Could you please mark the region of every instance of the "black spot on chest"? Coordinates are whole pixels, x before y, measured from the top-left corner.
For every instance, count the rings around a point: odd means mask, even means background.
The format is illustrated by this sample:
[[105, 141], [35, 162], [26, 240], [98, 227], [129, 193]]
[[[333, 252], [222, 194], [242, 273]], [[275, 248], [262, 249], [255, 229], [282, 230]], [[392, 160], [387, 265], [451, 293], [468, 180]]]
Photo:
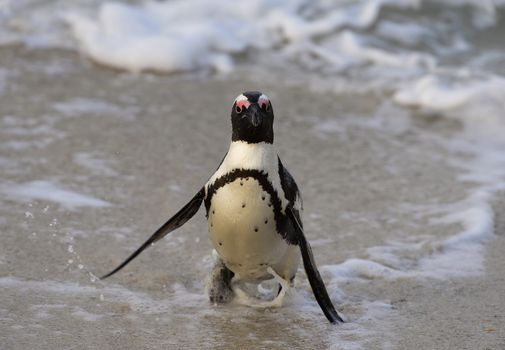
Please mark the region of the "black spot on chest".
[[295, 237], [288, 235], [288, 217], [282, 213], [282, 203], [277, 192], [274, 188], [266, 172], [252, 169], [234, 169], [234, 170], [216, 179], [215, 182], [208, 186], [206, 196], [204, 200], [207, 218], [210, 210], [212, 199], [218, 189], [238, 179], [246, 181], [250, 178], [256, 179], [263, 191], [267, 192], [270, 196], [270, 201], [269, 206], [273, 207], [274, 218], [276, 226], [276, 230], [289, 244], [297, 244]]

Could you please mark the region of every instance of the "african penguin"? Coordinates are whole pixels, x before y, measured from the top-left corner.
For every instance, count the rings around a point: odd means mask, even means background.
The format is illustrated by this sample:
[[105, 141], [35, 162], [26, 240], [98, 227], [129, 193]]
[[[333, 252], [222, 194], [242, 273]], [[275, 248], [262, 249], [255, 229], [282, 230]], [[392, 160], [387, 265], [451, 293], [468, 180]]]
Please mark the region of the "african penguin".
[[296, 182], [281, 162], [273, 143], [274, 139], [273, 126], [274, 115], [271, 102], [265, 94], [255, 91], [241, 93], [235, 100], [231, 111], [232, 139], [229, 149], [218, 168], [208, 181], [186, 205], [155, 232], [147, 241], [119, 266], [101, 278], [107, 278], [121, 269], [146, 248], [186, 222], [197, 212], [202, 202], [205, 204], [209, 233], [217, 258], [209, 279], [208, 295], [212, 302], [228, 302], [237, 294], [244, 294], [236, 285], [240, 281], [257, 283], [274, 277], [280, 286], [278, 296], [264, 306], [280, 306], [285, 293], [294, 280], [301, 256], [306, 273], [316, 299], [328, 320], [332, 323], [344, 322], [333, 306], [316, 266], [309, 243], [305, 237], [300, 217], [302, 202]]

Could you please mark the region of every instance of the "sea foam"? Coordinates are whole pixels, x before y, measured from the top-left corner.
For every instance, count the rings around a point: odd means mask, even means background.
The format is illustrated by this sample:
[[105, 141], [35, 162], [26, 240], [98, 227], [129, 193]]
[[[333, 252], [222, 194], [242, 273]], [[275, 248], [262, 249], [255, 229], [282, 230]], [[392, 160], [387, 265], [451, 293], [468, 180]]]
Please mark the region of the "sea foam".
[[[337, 6], [326, 11], [324, 4], [315, 5], [313, 10], [322, 12], [320, 16], [310, 17], [303, 14], [303, 8], [313, 6], [304, 1], [270, 0], [251, 2], [229, 0], [217, 2], [194, 0], [193, 1], [145, 2], [140, 5], [130, 5], [108, 2], [100, 6], [96, 18], [85, 17], [75, 12], [66, 13], [64, 17], [84, 53], [98, 63], [136, 72], [146, 70], [170, 72], [210, 68], [220, 72], [230, 72], [233, 68], [235, 55], [251, 50], [260, 51], [276, 51], [281, 48], [281, 56], [293, 57], [300, 50], [311, 50], [324, 56], [322, 52], [328, 49], [315, 44], [312, 39], [331, 34], [347, 27], [358, 29], [368, 28], [374, 24], [383, 6], [403, 7], [416, 7], [419, 2], [414, 0], [360, 2]], [[360, 49], [351, 34], [345, 34], [337, 51], [331, 50], [331, 56], [345, 55], [396, 64], [405, 59], [401, 56], [394, 58], [384, 51]]]
[[80, 207], [106, 207], [111, 206], [111, 203], [91, 196], [78, 193], [61, 187], [56, 183], [48, 181], [32, 181], [32, 182], [16, 184], [4, 184], [0, 185], [0, 192], [10, 199], [18, 201], [22, 201], [43, 200], [53, 202], [61, 205], [66, 208], [71, 210]]

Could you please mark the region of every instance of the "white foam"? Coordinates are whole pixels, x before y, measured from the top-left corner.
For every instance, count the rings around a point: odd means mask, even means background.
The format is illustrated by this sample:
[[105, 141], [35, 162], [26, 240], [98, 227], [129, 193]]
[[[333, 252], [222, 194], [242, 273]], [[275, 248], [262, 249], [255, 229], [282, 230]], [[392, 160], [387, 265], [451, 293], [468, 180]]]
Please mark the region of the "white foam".
[[494, 76], [476, 76], [468, 71], [450, 70], [448, 72], [432, 73], [421, 78], [396, 92], [392, 98], [398, 104], [430, 113], [436, 112], [439, 117], [455, 119], [461, 122], [464, 127], [464, 134], [447, 142], [449, 150], [455, 154], [466, 154], [470, 159], [452, 158], [452, 165], [461, 169], [461, 174], [457, 180], [468, 183], [469, 193], [464, 200], [447, 206], [446, 213], [432, 222], [436, 224], [460, 224], [462, 231], [440, 242], [431, 244], [440, 252], [423, 258], [419, 261], [419, 268], [426, 276], [441, 277], [449, 275], [474, 275], [484, 271], [485, 243], [492, 237], [494, 228], [494, 214], [491, 202], [496, 194], [505, 189], [505, 122], [505, 78]]
[[358, 259], [349, 259], [342, 263], [337, 265], [331, 265], [321, 266], [321, 271], [329, 272], [335, 281], [345, 281], [361, 279], [390, 278], [395, 278], [400, 277], [403, 275], [401, 271], [395, 270], [379, 263], [370, 260]]
[[[427, 109], [442, 112], [448, 112], [456, 110], [462, 112], [462, 116], [479, 118], [479, 123], [490, 122], [489, 117], [495, 122], [505, 123], [505, 117], [497, 111], [505, 111], [505, 79], [497, 76], [491, 76], [487, 78], [477, 80], [467, 76], [468, 72], [462, 71], [460, 73], [464, 79], [457, 79], [457, 76], [453, 76], [445, 77], [441, 75], [429, 74], [400, 89], [394, 94], [393, 99], [396, 103], [405, 106]], [[473, 109], [468, 112], [468, 108]], [[487, 111], [492, 113], [482, 113]]]
[[[14, 289], [23, 293], [48, 294], [58, 298], [67, 297], [73, 299], [79, 297], [93, 297], [104, 302], [123, 302], [128, 304], [132, 310], [141, 312], [147, 314], [159, 314], [170, 313], [174, 306], [181, 304], [191, 305], [202, 304], [207, 301], [206, 297], [202, 294], [195, 294], [190, 292], [181, 285], [177, 284], [173, 285], [174, 291], [171, 298], [167, 299], [156, 299], [146, 293], [131, 290], [119, 285], [106, 285], [101, 283], [93, 285], [83, 285], [75, 282], [48, 280], [40, 281], [32, 280], [28, 280], [12, 277], [0, 277], [0, 288]], [[91, 314], [87, 312], [83, 312], [78, 309], [74, 309], [74, 315], [78, 317], [86, 317], [91, 321], [97, 320], [98, 315]]]
[[[490, 185], [502, 184], [505, 178], [505, 173], [501, 170], [505, 165], [503, 154], [505, 147], [505, 116], [503, 112], [505, 108], [505, 78], [496, 76], [489, 76], [482, 78], [459, 76], [453, 74], [449, 76], [430, 74], [397, 91], [393, 97], [394, 102], [410, 108], [415, 108], [425, 113], [435, 113], [440, 117], [456, 120], [460, 122], [464, 129], [464, 134], [458, 138], [450, 141], [454, 153], [461, 152], [472, 155], [474, 159], [470, 162], [453, 163], [465, 170], [460, 179]], [[494, 193], [501, 188], [493, 189]]]
[[10, 199], [23, 202], [35, 200], [43, 200], [57, 203], [66, 208], [71, 210], [80, 207], [107, 207], [112, 205], [109, 202], [62, 188], [61, 186], [53, 182], [47, 181], [34, 181], [30, 182], [17, 184], [15, 183], [4, 184], [6, 183], [0, 185], [0, 192]]
[[76, 117], [88, 114], [94, 114], [118, 116], [125, 117], [130, 119], [137, 112], [137, 108], [127, 107], [117, 105], [108, 101], [98, 99], [82, 98], [79, 97], [53, 103], [52, 107], [57, 111], [68, 117]]
[[[296, 59], [298, 50], [293, 50], [293, 46], [322, 52], [324, 48], [316, 45], [314, 39], [339, 32], [343, 28], [363, 29], [371, 27], [377, 20], [381, 9], [385, 6], [404, 8], [420, 6], [418, 0], [400, 0], [362, 1], [346, 4], [338, 4], [320, 16], [310, 18], [304, 15], [302, 10], [306, 7], [316, 10], [324, 5], [318, 3], [310, 4], [304, 1], [272, 0], [257, 1], [253, 4], [249, 2], [227, 0], [216, 3], [200, 0], [193, 1], [145, 2], [139, 6], [107, 2], [101, 6], [94, 20], [76, 13], [67, 13], [65, 18], [84, 53], [97, 62], [135, 72], [146, 70], [171, 72], [210, 68], [222, 72], [228, 72], [233, 69], [234, 55], [249, 50], [269, 50], [279, 47], [288, 48], [281, 54]], [[355, 58], [396, 65], [405, 60], [414, 64], [423, 59], [420, 55], [394, 55], [381, 50], [359, 48], [347, 33], [343, 38], [342, 47]], [[313, 44], [304, 45], [308, 40]]]
[[492, 237], [494, 230], [494, 213], [489, 203], [489, 196], [486, 198], [477, 198], [479, 192], [477, 191], [464, 201], [456, 205], [461, 207], [436, 220], [436, 224], [459, 224], [463, 227], [462, 231], [445, 239], [439, 243], [436, 242], [432, 243], [434, 247], [438, 246], [435, 254], [425, 256], [419, 260], [418, 269], [422, 275], [437, 278], [443, 278], [451, 276], [465, 276], [478, 275], [484, 271], [484, 258], [485, 248], [484, 244]]
[[[255, 59], [246, 61], [253, 64], [264, 55], [267, 61], [274, 57], [277, 62], [282, 64], [288, 61], [303, 63], [304, 68], [323, 67], [334, 72], [347, 67], [362, 67], [363, 63], [392, 66], [403, 72], [432, 69], [436, 62], [432, 52], [455, 52], [468, 49], [473, 43], [467, 43], [461, 31], [447, 25], [443, 16], [414, 23], [418, 11], [434, 4], [426, 0], [363, 0], [330, 2], [323, 0], [263, 0], [254, 2], [227, 0], [216, 2], [201, 0], [145, 1], [135, 4], [126, 4], [121, 2], [78, 0], [71, 2], [60, 0], [49, 1], [45, 6], [34, 6], [34, 0], [20, 0], [12, 3], [12, 8], [0, 14], [7, 20], [0, 22], [0, 32], [6, 39], [0, 41], [6, 43], [19, 41], [38, 46], [51, 45], [70, 46], [65, 34], [58, 26], [61, 20], [65, 21], [83, 53], [99, 63], [135, 72], [150, 70], [167, 72], [212, 69], [222, 72], [233, 71], [235, 56]], [[475, 29], [497, 25], [499, 9], [505, 5], [503, 0], [486, 1], [472, 0], [442, 0], [435, 4], [442, 9], [455, 7], [458, 19], [468, 16], [460, 7], [470, 8]], [[397, 8], [405, 10], [403, 14], [394, 14], [395, 22], [382, 14]], [[392, 40], [401, 45], [392, 50], [382, 39]], [[429, 45], [420, 53], [411, 48], [417, 43]], [[384, 70], [372, 76], [379, 80], [389, 73]]]
[[377, 26], [376, 33], [385, 38], [393, 40], [403, 45], [409, 45], [418, 44], [426, 40], [429, 36], [434, 35], [433, 31], [431, 29], [414, 22], [401, 22], [385, 21], [381, 21]]
[[[172, 3], [146, 3], [143, 7], [114, 3], [106, 3], [101, 6], [97, 20], [89, 19], [75, 13], [66, 15], [67, 22], [71, 25], [73, 33], [78, 40], [83, 51], [94, 60], [100, 63], [129, 70], [135, 72], [150, 70], [171, 72], [178, 71], [186, 71], [204, 67], [210, 67], [220, 71], [229, 71], [232, 67], [232, 62], [228, 52], [242, 47], [242, 40], [234, 33], [238, 23], [234, 23], [233, 28], [225, 28], [230, 22], [226, 21], [221, 25], [212, 21], [208, 16], [198, 18], [202, 21], [188, 20], [185, 23], [170, 14], [165, 7], [171, 7]], [[199, 3], [194, 5], [211, 9], [209, 4]], [[183, 10], [191, 13], [189, 7]], [[182, 6], [174, 2], [173, 6]]]
[[352, 59], [352, 64], [359, 62], [373, 63], [379, 65], [400, 68], [410, 67], [414, 68], [419, 67], [433, 68], [436, 64], [435, 58], [428, 54], [415, 52], [401, 53], [396, 53], [372, 47], [364, 42], [363, 38], [347, 29], [327, 43], [326, 42], [325, 48], [337, 46], [338, 50], [333, 53], [336, 55], [346, 55]]
[[73, 310], [72, 315], [85, 321], [92, 322], [100, 320], [103, 316], [104, 315], [100, 315], [92, 313], [91, 313], [79, 307], [74, 307], [74, 312]]
[[[408, 237], [404, 242], [389, 242], [383, 246], [369, 247], [367, 251], [369, 259], [349, 259], [340, 264], [321, 266], [320, 270], [330, 277], [329, 283], [336, 286], [344, 282], [377, 279], [420, 278], [426, 277], [444, 279], [453, 276], [473, 276], [481, 274], [484, 270], [485, 244], [493, 237], [494, 221], [494, 213], [490, 204], [493, 192], [476, 189], [462, 201], [443, 206], [440, 205], [425, 212], [430, 217], [432, 226], [427, 228], [428, 235], [421, 237]], [[445, 238], [438, 238], [436, 234], [436, 227], [451, 224], [459, 225], [463, 229]], [[496, 186], [503, 188], [504, 184], [502, 179]], [[412, 243], [407, 241], [416, 238]]]
[[[329, 283], [335, 285], [344, 282], [374, 279], [421, 278], [427, 277], [444, 279], [456, 276], [474, 276], [485, 272], [485, 256], [486, 244], [492, 239], [494, 231], [494, 212], [491, 204], [496, 194], [505, 189], [505, 159], [503, 143], [496, 144], [488, 139], [477, 143], [472, 138], [470, 143], [458, 139], [452, 146], [457, 153], [465, 152], [471, 154], [473, 158], [452, 162], [463, 171], [456, 181], [468, 182], [468, 194], [464, 199], [452, 203], [411, 207], [410, 212], [418, 218], [426, 218], [430, 224], [426, 226], [426, 235], [411, 236], [407, 235], [403, 240], [386, 242], [384, 246], [368, 247], [367, 252], [368, 259], [349, 259], [340, 264], [323, 266], [320, 270], [330, 276]], [[444, 237], [438, 237], [439, 228], [449, 227], [454, 232]]]
[[51, 311], [56, 310], [61, 310], [63, 309], [67, 306], [63, 304], [44, 304], [40, 305], [34, 305], [29, 308], [35, 313], [35, 317], [41, 319], [47, 319], [52, 318]]
[[90, 171], [94, 174], [98, 175], [109, 176], [117, 176], [118, 174], [111, 166], [112, 161], [99, 158], [96, 155], [88, 153], [81, 152], [74, 154], [73, 159], [74, 162]]

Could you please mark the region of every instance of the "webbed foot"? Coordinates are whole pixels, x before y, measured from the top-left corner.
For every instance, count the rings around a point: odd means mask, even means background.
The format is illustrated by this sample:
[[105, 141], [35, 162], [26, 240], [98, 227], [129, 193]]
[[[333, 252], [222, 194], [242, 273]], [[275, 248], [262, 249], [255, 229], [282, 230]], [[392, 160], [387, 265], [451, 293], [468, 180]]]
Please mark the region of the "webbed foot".
[[284, 298], [287, 292], [290, 287], [290, 282], [286, 280], [280, 276], [270, 267], [268, 267], [267, 270], [281, 286], [277, 295], [274, 299], [269, 301], [259, 300], [256, 298], [252, 297], [241, 289], [238, 284], [232, 283], [232, 289], [236, 296], [237, 296], [236, 301], [240, 304], [246, 305], [255, 308], [271, 308], [275, 307], [278, 308], [282, 306]]
[[231, 287], [231, 280], [235, 274], [225, 266], [221, 259], [218, 259], [215, 264], [211, 272], [207, 286], [207, 288], [209, 299], [212, 303], [227, 303], [231, 301], [234, 297], [234, 293]]

